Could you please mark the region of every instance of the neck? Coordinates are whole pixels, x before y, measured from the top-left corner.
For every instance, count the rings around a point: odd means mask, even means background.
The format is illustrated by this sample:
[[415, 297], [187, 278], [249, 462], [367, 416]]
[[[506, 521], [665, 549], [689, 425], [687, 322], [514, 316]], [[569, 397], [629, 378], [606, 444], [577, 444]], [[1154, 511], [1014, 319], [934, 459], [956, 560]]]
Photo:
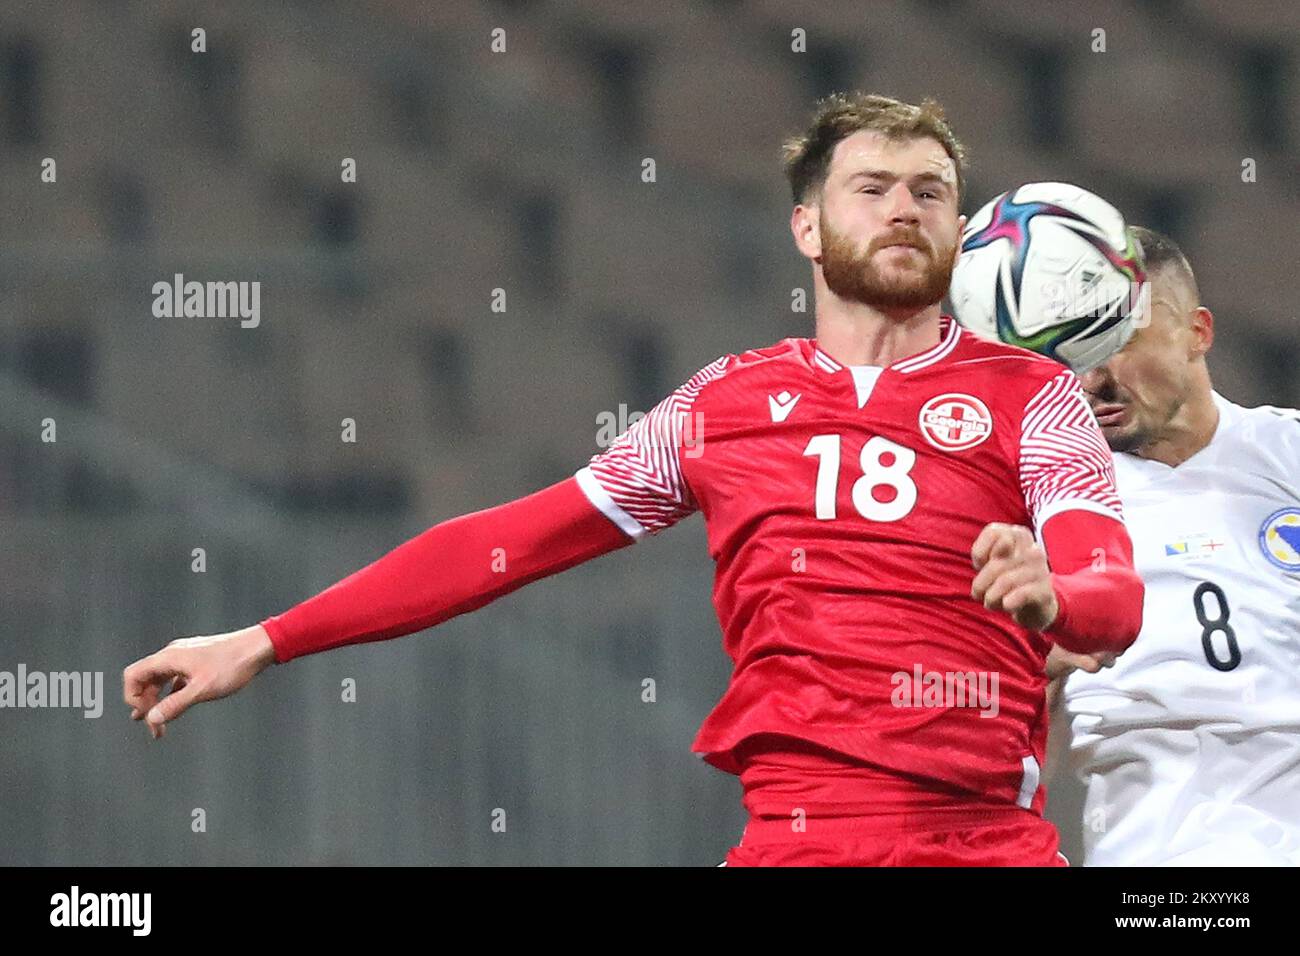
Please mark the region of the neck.
[[939, 302], [919, 310], [885, 311], [870, 306], [834, 299], [818, 301], [816, 312], [815, 333], [818, 346], [832, 358], [844, 365], [887, 366], [921, 352], [939, 343], [941, 310]]
[[1203, 384], [1196, 389], [1192, 398], [1183, 405], [1162, 431], [1160, 437], [1137, 450], [1136, 454], [1140, 457], [1160, 462], [1170, 467], [1177, 467], [1207, 446], [1213, 437], [1218, 425], [1220, 413], [1213, 400], [1209, 379], [1207, 374]]

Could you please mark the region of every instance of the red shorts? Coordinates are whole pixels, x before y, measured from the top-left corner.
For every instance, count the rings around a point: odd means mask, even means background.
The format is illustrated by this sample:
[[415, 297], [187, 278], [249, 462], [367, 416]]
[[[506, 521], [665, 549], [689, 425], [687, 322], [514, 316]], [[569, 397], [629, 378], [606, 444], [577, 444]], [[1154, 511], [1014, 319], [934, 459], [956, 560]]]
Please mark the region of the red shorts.
[[857, 817], [807, 818], [803, 831], [796, 831], [790, 817], [751, 817], [738, 846], [730, 848], [724, 864], [730, 866], [1068, 866], [1068, 862], [1058, 851], [1058, 834], [1053, 824], [1026, 810], [991, 815], [983, 812], [944, 815], [943, 820], [917, 821], [904, 827], [883, 827], [879, 818]]

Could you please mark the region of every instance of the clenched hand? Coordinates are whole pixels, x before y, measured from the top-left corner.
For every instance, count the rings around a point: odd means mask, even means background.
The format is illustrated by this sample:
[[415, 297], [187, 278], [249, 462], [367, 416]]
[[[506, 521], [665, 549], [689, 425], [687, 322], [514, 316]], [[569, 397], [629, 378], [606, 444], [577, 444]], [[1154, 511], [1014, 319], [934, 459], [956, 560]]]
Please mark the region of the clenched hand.
[[1021, 627], [1042, 632], [1053, 624], [1059, 612], [1059, 605], [1052, 583], [1046, 555], [1027, 527], [1001, 523], [991, 523], [984, 528], [972, 546], [972, 563], [977, 573], [972, 585], [971, 596], [990, 610], [1002, 611], [1012, 616]]

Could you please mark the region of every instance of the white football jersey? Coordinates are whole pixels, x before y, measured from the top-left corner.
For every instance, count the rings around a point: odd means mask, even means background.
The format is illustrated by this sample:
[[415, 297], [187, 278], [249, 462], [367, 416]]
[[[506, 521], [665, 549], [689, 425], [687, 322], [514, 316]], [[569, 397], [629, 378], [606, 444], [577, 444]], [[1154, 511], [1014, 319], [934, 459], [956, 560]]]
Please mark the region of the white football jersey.
[[1115, 665], [1096, 674], [1072, 673], [1065, 682], [1064, 697], [1071, 724], [1071, 763], [1088, 788], [1083, 825], [1087, 865], [1232, 864], [1300, 865], [1300, 412], [1269, 407], [1246, 409], [1214, 394], [1221, 418], [1210, 444], [1176, 468], [1128, 454], [1115, 455], [1118, 485], [1140, 575], [1146, 584], [1143, 628], [1137, 640]]

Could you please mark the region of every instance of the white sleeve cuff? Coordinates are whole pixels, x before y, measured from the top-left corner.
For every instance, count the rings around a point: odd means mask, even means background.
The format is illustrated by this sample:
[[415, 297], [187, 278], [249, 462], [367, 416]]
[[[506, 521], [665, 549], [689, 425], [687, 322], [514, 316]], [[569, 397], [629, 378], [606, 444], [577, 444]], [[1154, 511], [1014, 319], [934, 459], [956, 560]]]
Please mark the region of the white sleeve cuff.
[[623, 531], [637, 541], [646, 534], [646, 529], [634, 518], [618, 505], [592, 472], [589, 466], [584, 466], [575, 473], [575, 477], [581, 489], [592, 504]]

